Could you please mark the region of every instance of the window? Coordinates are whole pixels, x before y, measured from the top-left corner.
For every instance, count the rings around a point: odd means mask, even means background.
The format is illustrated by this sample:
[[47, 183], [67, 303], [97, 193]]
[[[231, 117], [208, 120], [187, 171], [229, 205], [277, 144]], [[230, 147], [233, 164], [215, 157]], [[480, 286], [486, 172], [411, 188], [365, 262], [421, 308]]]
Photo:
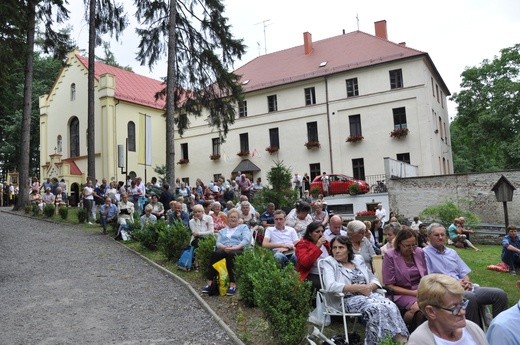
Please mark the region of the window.
[[391, 89], [402, 88], [403, 86], [403, 81], [402, 70], [400, 69], [395, 69], [397, 70], [393, 70], [389, 71], [390, 79], [390, 85]]
[[248, 133], [243, 133], [241, 134], [240, 135], [240, 152], [248, 152], [249, 150], [249, 146]]
[[273, 112], [278, 110], [277, 105], [277, 95], [269, 95], [271, 96], [267, 96], [268, 106], [268, 112]]
[[362, 136], [361, 126], [361, 122], [360, 115], [351, 115], [350, 117], [349, 115], [350, 135], [352, 137]]
[[70, 148], [69, 146], [70, 153], [70, 157], [78, 157], [80, 154], [80, 145], [79, 124], [79, 119], [75, 116], [70, 122], [69, 126]]
[[135, 123], [131, 121], [127, 123], [127, 137], [128, 141], [127, 143], [128, 147], [128, 151], [135, 152], [136, 150], [136, 144], [135, 127]]
[[274, 148], [275, 147], [279, 148], [280, 147], [279, 140], [279, 129], [277, 128], [272, 128], [270, 129], [269, 130], [269, 137], [270, 147]]
[[444, 95], [442, 89], [441, 92], [441, 106], [444, 110]]
[[220, 138], [213, 138], [212, 141], [212, 155], [220, 155]]
[[247, 117], [247, 101], [243, 100], [245, 101], [240, 101], [239, 104], [238, 108], [239, 112], [239, 118], [246, 117]]
[[312, 163], [314, 164], [309, 164], [310, 179], [311, 181], [312, 182], [316, 176], [321, 175], [321, 168], [320, 163]]
[[400, 107], [402, 108], [393, 108], [394, 129], [403, 129], [407, 128], [406, 115], [406, 111], [404, 107]]
[[363, 158], [359, 158], [357, 159], [352, 159], [353, 176], [356, 180], [357, 179], [365, 180], [364, 161], [364, 159]]
[[59, 135], [58, 134], [57, 139], [56, 152], [59, 153], [63, 152], [62, 151], [62, 137], [63, 136]]
[[346, 80], [347, 96], [348, 97], [358, 96], [359, 94], [358, 86], [358, 82], [357, 78], [351, 78], [353, 79], [348, 79]]
[[436, 85], [436, 96], [438, 103], [440, 103], [439, 90], [439, 88], [437, 84]]
[[76, 97], [76, 87], [75, 83], [72, 83], [70, 87], [70, 99], [71, 101], [75, 101]]
[[397, 160], [405, 163], [410, 164], [410, 153], [399, 153], [395, 155]]
[[444, 135], [443, 134], [442, 118], [439, 115], [438, 120], [438, 126], [440, 133], [441, 140], [443, 140]]
[[305, 97], [305, 104], [307, 105], [311, 105], [316, 104], [316, 100], [315, 89], [314, 87], [309, 87], [311, 88], [306, 88], [304, 89]]
[[318, 137], [318, 131], [317, 122], [313, 121], [315, 122], [308, 122], [307, 125], [307, 130], [308, 142], [319, 142]]
[[222, 178], [222, 174], [220, 173], [216, 173], [218, 174], [213, 174], [213, 181], [217, 181]]
[[435, 97], [434, 82], [434, 80], [432, 76], [431, 79], [432, 93], [433, 97]]
[[188, 143], [182, 143], [181, 146], [181, 159], [184, 160], [189, 160], [188, 149]]

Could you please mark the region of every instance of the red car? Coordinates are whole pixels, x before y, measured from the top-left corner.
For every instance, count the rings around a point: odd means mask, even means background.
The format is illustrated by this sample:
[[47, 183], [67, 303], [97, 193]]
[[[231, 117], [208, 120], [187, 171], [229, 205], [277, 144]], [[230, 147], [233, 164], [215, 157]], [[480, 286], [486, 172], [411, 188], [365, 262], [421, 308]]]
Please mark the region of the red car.
[[[369, 192], [370, 187], [366, 181], [362, 180], [358, 180], [348, 176], [340, 174], [328, 174], [329, 182], [329, 195], [342, 194], [346, 194], [351, 193], [349, 189], [351, 185], [357, 183], [359, 187], [359, 194], [363, 194]], [[310, 186], [311, 191], [316, 188], [320, 189], [320, 193], [324, 194], [323, 192], [322, 179], [323, 175], [318, 175], [320, 176], [316, 176]]]

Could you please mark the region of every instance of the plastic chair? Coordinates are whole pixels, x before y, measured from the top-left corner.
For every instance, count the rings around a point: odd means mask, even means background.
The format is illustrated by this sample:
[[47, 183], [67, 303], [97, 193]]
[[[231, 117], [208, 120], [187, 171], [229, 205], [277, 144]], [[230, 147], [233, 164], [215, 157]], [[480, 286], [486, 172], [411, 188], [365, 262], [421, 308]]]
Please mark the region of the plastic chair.
[[[345, 311], [345, 303], [344, 305], [345, 293], [339, 293], [329, 292], [323, 288], [324, 284], [323, 285], [322, 267], [322, 263], [323, 259], [318, 261], [318, 268], [320, 280], [320, 283], [322, 287], [317, 293], [321, 296], [325, 306], [324, 314], [331, 316], [341, 316], [343, 320], [343, 325], [345, 337], [346, 342], [349, 343], [348, 332], [348, 322], [347, 318], [354, 318], [354, 323], [353, 327], [354, 329], [358, 318], [363, 315], [360, 313], [349, 313]], [[338, 309], [332, 306], [330, 299], [332, 297], [341, 298], [341, 309]], [[323, 332], [325, 325], [322, 323], [320, 332]]]

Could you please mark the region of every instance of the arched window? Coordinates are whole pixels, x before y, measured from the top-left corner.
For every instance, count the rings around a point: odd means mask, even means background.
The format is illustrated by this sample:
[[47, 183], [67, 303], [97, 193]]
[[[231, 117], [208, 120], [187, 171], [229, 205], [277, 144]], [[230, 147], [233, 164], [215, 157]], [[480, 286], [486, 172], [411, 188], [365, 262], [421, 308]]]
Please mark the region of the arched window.
[[70, 157], [76, 157], [80, 155], [80, 146], [79, 125], [79, 118], [75, 117], [71, 119], [69, 126], [70, 148]]
[[74, 101], [76, 98], [76, 87], [75, 83], [72, 83], [70, 87], [70, 95], [71, 101]]
[[128, 151], [136, 152], [136, 146], [135, 127], [135, 123], [131, 121], [129, 121], [127, 127], [128, 149]]
[[62, 151], [62, 137], [63, 136], [59, 135], [58, 134], [57, 139], [56, 152], [59, 153], [63, 152]]

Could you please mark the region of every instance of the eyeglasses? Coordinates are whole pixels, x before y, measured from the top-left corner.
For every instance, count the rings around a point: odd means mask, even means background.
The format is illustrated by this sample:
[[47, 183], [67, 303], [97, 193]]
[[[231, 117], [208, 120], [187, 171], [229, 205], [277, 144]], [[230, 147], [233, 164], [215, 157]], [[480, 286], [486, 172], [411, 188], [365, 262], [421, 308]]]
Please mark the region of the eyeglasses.
[[466, 310], [468, 305], [469, 301], [468, 299], [463, 299], [462, 302], [454, 307], [450, 308], [445, 308], [440, 306], [434, 305], [431, 306], [435, 307], [451, 312], [452, 315], [458, 315], [462, 309]]
[[416, 244], [405, 244], [401, 243], [401, 246], [404, 248], [409, 249], [413, 248], [417, 248], [419, 246]]

